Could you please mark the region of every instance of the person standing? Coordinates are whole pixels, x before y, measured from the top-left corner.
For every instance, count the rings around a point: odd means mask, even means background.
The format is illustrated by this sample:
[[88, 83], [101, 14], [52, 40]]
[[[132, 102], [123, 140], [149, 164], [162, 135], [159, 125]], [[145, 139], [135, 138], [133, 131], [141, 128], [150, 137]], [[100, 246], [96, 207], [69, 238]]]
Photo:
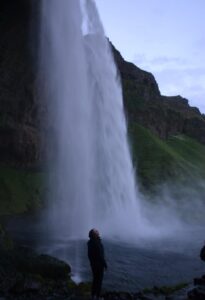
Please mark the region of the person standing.
[[90, 263], [92, 271], [93, 276], [92, 287], [91, 296], [92, 294], [92, 299], [100, 299], [100, 296], [103, 278], [104, 272], [104, 270], [107, 270], [107, 264], [104, 255], [104, 249], [98, 230], [92, 228], [89, 232], [88, 251], [88, 256]]

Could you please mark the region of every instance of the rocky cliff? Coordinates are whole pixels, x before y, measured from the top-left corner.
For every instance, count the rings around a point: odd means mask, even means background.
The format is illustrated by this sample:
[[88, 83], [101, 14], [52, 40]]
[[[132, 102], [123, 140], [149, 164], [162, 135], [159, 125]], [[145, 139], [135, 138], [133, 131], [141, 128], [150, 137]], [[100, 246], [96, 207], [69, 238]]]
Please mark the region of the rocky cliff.
[[180, 96], [169, 97], [161, 95], [156, 81], [154, 77], [151, 73], [142, 70], [133, 64], [125, 61], [119, 52], [111, 45], [112, 47], [116, 63], [118, 67], [122, 81], [124, 101], [124, 105], [127, 113], [128, 123], [134, 121], [151, 130], [151, 131], [162, 139], [166, 139], [171, 136], [179, 134], [185, 134], [195, 139], [201, 143], [205, 144], [205, 117], [200, 112], [198, 108], [190, 106], [187, 99]]

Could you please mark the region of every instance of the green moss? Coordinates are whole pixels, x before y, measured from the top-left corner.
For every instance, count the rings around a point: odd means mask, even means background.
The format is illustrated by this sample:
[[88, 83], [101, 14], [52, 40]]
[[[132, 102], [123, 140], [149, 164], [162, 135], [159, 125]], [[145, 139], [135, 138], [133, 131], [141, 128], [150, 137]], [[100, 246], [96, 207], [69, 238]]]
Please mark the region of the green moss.
[[72, 290], [76, 289], [77, 285], [76, 283], [69, 278], [67, 282], [67, 284], [68, 288]]
[[80, 296], [90, 296], [91, 287], [91, 283], [85, 282], [83, 282], [79, 284], [76, 287], [76, 294]]
[[183, 183], [188, 179], [191, 180], [197, 177], [205, 178], [205, 147], [199, 143], [188, 137], [181, 135], [173, 137], [166, 141], [160, 139], [148, 130], [136, 123], [132, 122], [129, 126], [129, 134], [131, 142], [131, 150], [133, 157], [134, 164], [136, 167], [138, 178], [143, 188], [149, 190], [153, 189], [158, 185], [165, 181], [175, 181]]
[[29, 171], [20, 170], [9, 168], [4, 167], [0, 167], [0, 215], [16, 214], [25, 212], [32, 209], [38, 208], [41, 204], [42, 197], [43, 177], [41, 173]]

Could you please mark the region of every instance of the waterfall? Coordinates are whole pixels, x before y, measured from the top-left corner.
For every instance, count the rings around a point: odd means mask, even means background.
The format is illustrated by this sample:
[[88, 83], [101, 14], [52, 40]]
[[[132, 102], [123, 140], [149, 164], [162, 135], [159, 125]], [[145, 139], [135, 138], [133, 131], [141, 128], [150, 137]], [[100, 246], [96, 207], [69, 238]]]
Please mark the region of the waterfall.
[[49, 172], [48, 211], [47, 215], [50, 231], [55, 237], [86, 238], [89, 229], [96, 227], [106, 236], [122, 236], [128, 233], [135, 234], [140, 230], [140, 209], [139, 200], [127, 137], [126, 121], [123, 106], [122, 93], [119, 75], [116, 68], [109, 43], [105, 36], [94, 1], [66, 0], [42, 0], [41, 15], [41, 28], [39, 74], [41, 82], [42, 96], [46, 109], [46, 122], [47, 132], [45, 140], [49, 152], [53, 153], [49, 161]]

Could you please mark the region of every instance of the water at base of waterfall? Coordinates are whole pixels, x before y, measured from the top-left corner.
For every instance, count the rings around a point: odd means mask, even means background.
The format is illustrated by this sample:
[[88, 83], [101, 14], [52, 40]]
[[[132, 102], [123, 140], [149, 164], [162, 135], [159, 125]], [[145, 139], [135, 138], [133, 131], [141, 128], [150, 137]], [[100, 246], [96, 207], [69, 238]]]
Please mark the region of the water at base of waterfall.
[[[108, 269], [105, 273], [103, 285], [105, 289], [114, 290], [119, 290], [136, 291], [140, 289], [156, 286], [169, 285], [169, 286], [187, 282], [192, 282], [193, 278], [202, 275], [205, 267], [203, 262], [199, 259], [199, 252], [203, 243], [204, 235], [204, 227], [194, 227], [196, 228], [184, 230], [183, 234], [166, 238], [155, 240], [149, 239], [145, 240], [131, 241], [126, 243], [118, 240], [109, 240], [102, 238], [105, 249], [106, 257], [108, 265]], [[41, 253], [46, 253], [67, 261], [71, 265], [72, 271], [72, 277], [77, 283], [91, 281], [91, 272], [87, 256], [87, 240], [68, 240], [64, 239], [52, 240], [47, 237], [42, 235], [42, 240], [41, 247], [36, 249]], [[39, 223], [29, 217], [27, 218], [18, 218], [9, 222], [8, 229], [11, 234], [21, 245], [34, 247], [39, 241], [39, 234], [42, 234], [42, 228], [39, 227]]]

